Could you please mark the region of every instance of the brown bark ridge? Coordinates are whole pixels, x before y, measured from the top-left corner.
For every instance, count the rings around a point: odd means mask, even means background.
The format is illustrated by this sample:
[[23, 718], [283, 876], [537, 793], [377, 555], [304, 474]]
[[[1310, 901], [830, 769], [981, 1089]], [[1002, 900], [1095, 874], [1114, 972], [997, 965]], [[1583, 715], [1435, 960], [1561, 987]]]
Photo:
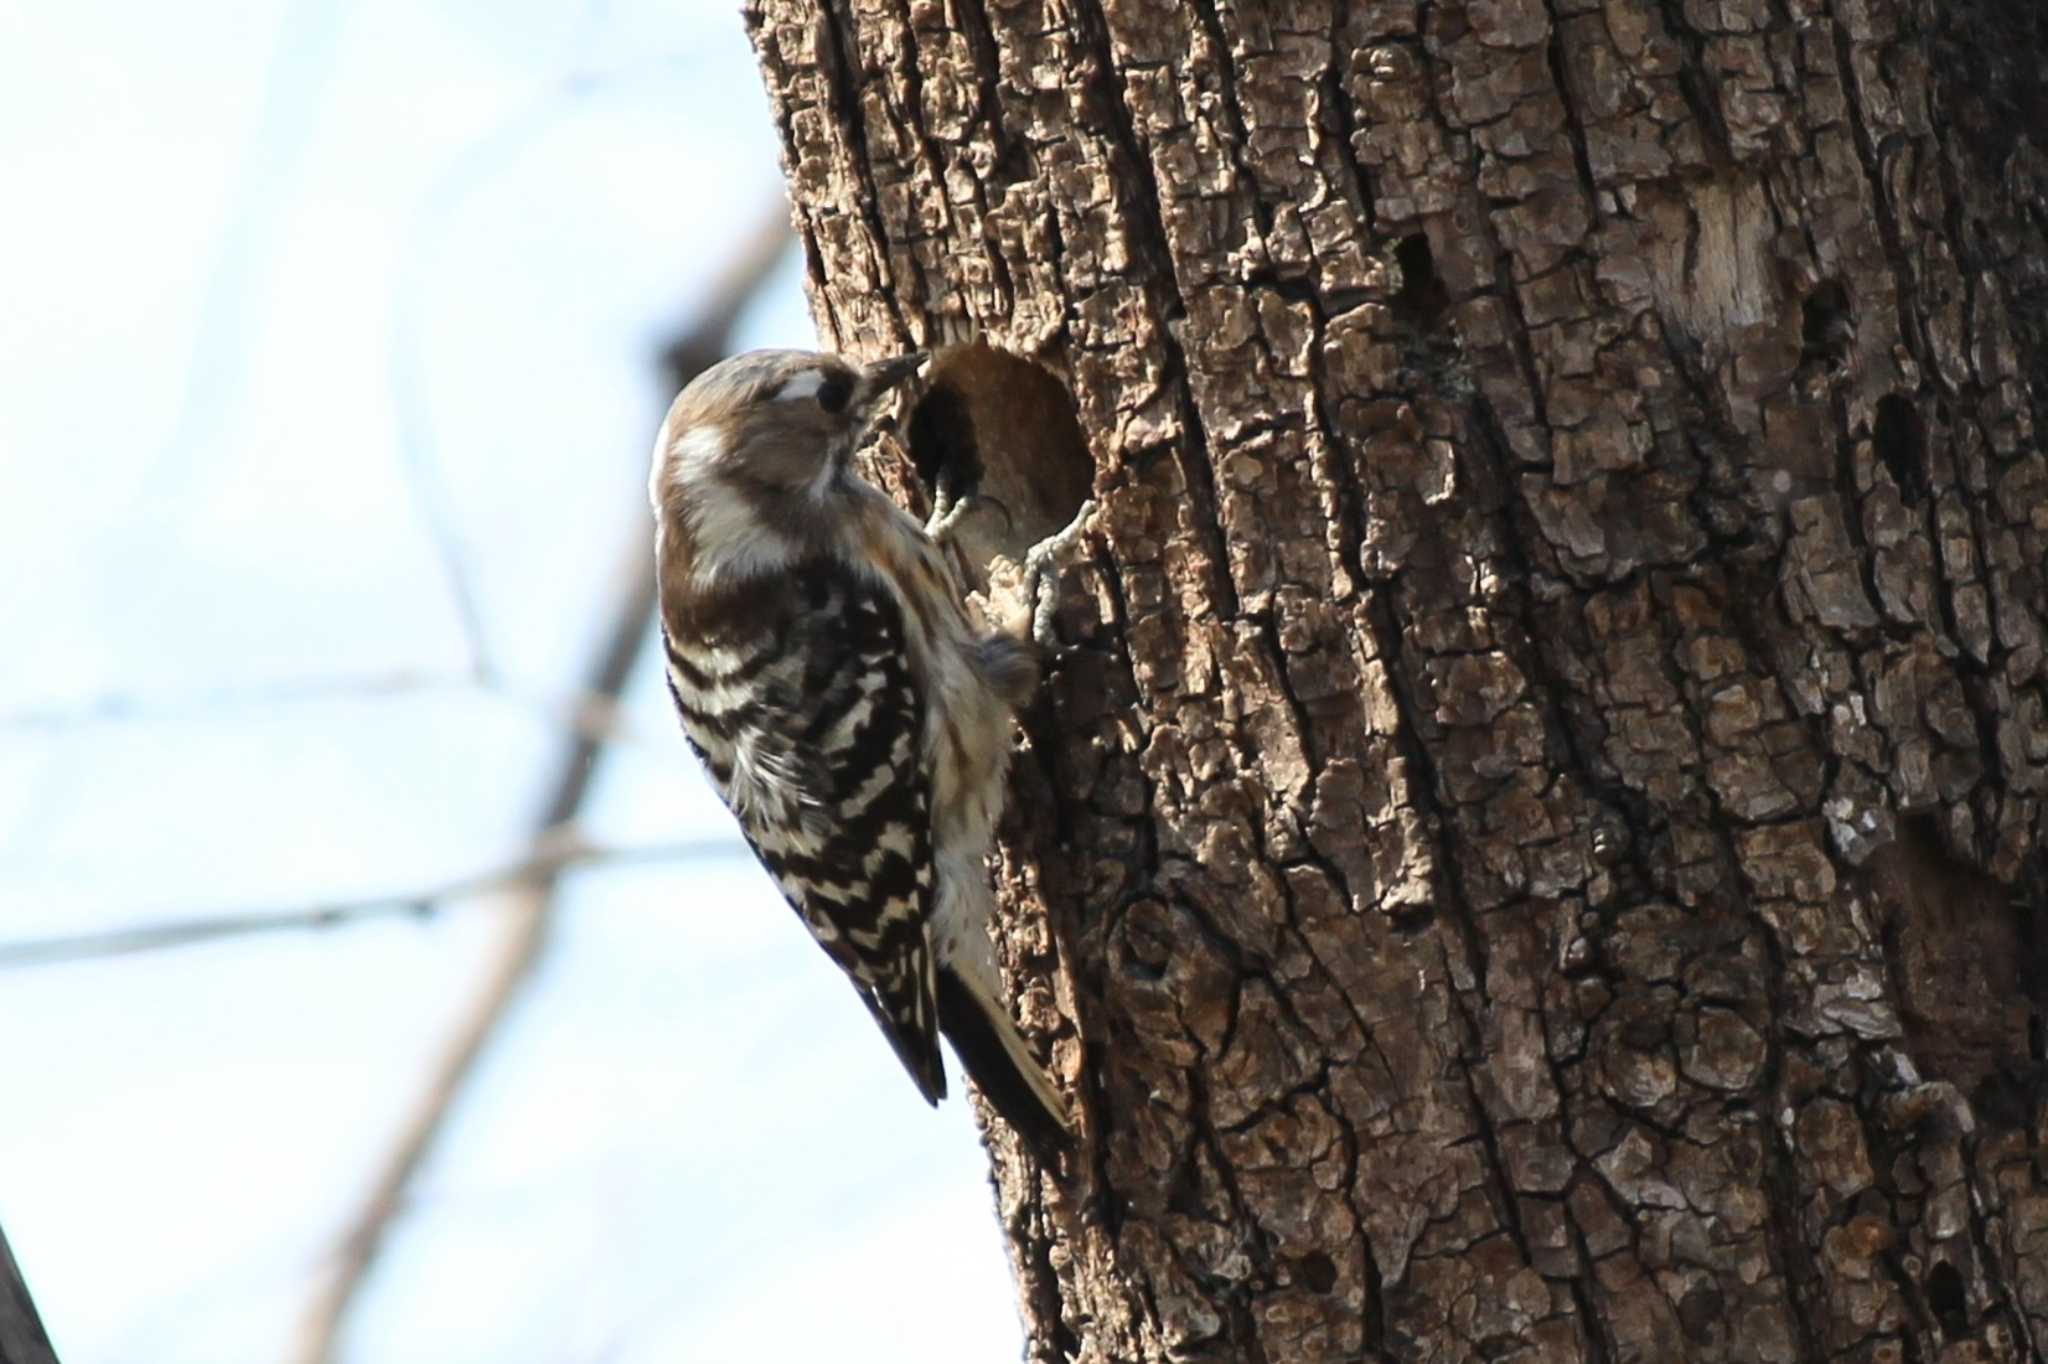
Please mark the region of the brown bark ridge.
[[[2048, 1350], [2048, 1107], [2042, 1103], [2048, 504], [2048, 19], [2020, 0], [748, 0], [825, 343], [865, 355], [978, 338], [1037, 362], [1070, 388], [1099, 509], [1062, 599], [1063, 652], [1030, 724], [1001, 866], [1020, 1009], [1084, 1112], [1082, 1146], [1059, 1178], [993, 1145], [1033, 1360], [2041, 1361]], [[1029, 418], [979, 422], [973, 460], [996, 477]]]

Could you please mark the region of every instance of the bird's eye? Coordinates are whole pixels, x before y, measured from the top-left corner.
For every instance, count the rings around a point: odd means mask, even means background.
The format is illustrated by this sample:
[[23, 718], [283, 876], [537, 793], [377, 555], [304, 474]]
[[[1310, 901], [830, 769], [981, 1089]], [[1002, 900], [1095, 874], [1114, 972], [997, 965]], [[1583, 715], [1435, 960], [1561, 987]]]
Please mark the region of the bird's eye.
[[850, 398], [852, 389], [852, 378], [844, 374], [828, 374], [820, 382], [816, 391], [816, 400], [821, 409], [828, 413], [837, 414], [844, 410]]

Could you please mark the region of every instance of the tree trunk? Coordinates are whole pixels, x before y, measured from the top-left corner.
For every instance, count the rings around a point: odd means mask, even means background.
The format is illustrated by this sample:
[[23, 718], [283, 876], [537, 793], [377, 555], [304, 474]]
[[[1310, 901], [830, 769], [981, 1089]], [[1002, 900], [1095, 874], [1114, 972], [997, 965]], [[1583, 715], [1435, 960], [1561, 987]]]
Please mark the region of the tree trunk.
[[0, 1364], [57, 1364], [57, 1359], [5, 1236], [0, 1234]]
[[[1000, 867], [1020, 1009], [1085, 1112], [1082, 1145], [1060, 1179], [993, 1145], [1034, 1360], [2043, 1360], [2048, 1351], [2048, 1105], [2043, 1102], [2048, 735], [2044, 650], [2048, 397], [2048, 26], [2034, 0], [1188, 0], [750, 0], [825, 344], [868, 356], [978, 337], [1040, 363], [1070, 389], [1099, 508], [1060, 610], [1065, 648], [1028, 730]], [[951, 418], [927, 400], [908, 429], [915, 461], [970, 453], [994, 487], [1057, 489], [1062, 403], [994, 363], [960, 369]], [[1056, 524], [1063, 492], [1022, 519]]]

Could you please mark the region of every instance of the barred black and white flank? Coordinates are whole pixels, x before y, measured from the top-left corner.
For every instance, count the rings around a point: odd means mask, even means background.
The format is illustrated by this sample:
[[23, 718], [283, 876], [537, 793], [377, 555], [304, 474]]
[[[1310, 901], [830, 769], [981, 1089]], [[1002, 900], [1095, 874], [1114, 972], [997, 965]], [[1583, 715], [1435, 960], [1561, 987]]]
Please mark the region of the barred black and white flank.
[[1004, 796], [1012, 712], [1037, 685], [1038, 665], [1027, 644], [974, 628], [944, 555], [922, 527], [853, 471], [849, 459], [881, 394], [916, 371], [921, 355], [864, 367], [833, 355], [761, 350], [721, 362], [679, 395], [657, 439], [651, 482], [668, 681], [687, 736], [759, 858], [819, 943], [849, 977], [928, 1102], [946, 1095], [940, 1029], [995, 1110], [1043, 1155], [1065, 1144], [1066, 1107], [1011, 1021], [989, 934], [993, 903], [986, 860]]

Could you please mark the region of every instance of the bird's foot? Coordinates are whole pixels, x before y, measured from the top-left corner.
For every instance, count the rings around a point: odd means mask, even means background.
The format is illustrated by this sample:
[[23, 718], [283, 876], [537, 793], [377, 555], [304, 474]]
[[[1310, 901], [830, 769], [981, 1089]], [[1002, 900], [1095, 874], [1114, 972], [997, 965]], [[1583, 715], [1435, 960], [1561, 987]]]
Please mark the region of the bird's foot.
[[1030, 631], [1033, 639], [1048, 652], [1057, 650], [1059, 643], [1055, 627], [1062, 580], [1066, 570], [1073, 565], [1084, 531], [1096, 508], [1093, 499], [1083, 502], [1067, 526], [1034, 546], [1027, 552], [1022, 568], [1023, 596], [1030, 609]]

